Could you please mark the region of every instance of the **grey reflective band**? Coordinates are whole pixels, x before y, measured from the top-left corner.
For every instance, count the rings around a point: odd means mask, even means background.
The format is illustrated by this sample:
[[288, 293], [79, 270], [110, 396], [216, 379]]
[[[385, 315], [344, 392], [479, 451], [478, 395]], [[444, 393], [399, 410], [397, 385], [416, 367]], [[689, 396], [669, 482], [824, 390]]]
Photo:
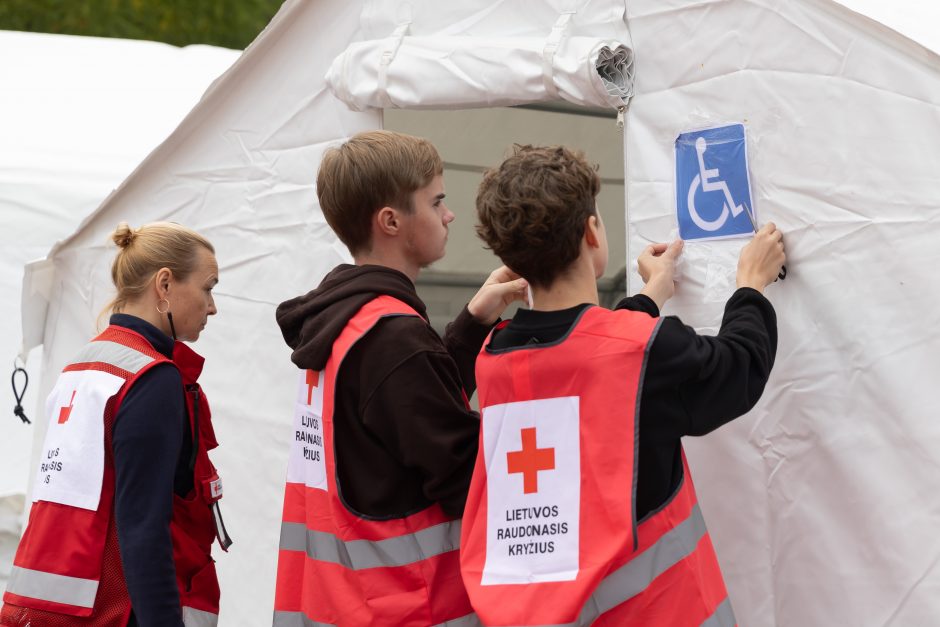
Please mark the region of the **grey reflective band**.
[[293, 612], [275, 611], [272, 623], [273, 627], [336, 627], [336, 625], [329, 623], [323, 623], [315, 621], [309, 618], [301, 612]]
[[85, 346], [71, 362], [72, 364], [100, 362], [110, 364], [129, 372], [135, 374], [145, 366], [152, 362], [154, 358], [117, 342], [107, 341], [92, 341]]
[[[315, 621], [309, 618], [301, 612], [291, 612], [275, 611], [273, 619], [273, 627], [337, 627], [330, 623], [323, 623]], [[476, 615], [472, 613], [463, 617], [449, 620], [431, 627], [479, 627], [481, 624]]]
[[99, 582], [95, 580], [78, 578], [19, 567], [14, 565], [11, 570], [7, 585], [7, 592], [28, 598], [37, 599], [85, 608], [93, 608]]
[[460, 521], [449, 521], [414, 533], [378, 541], [361, 540], [345, 541], [330, 533], [310, 530], [302, 523], [282, 523], [279, 549], [284, 550], [304, 552], [312, 559], [341, 565], [353, 570], [381, 567], [403, 566], [458, 549], [461, 530]]
[[[600, 616], [643, 592], [655, 579], [694, 552], [699, 542], [707, 531], [699, 506], [695, 504], [689, 516], [681, 523], [661, 536], [658, 541], [617, 570], [605, 577], [585, 604], [577, 621], [570, 623], [544, 627], [584, 627], [593, 623]], [[710, 627], [724, 626], [725, 623], [708, 623]], [[713, 620], [717, 613], [708, 620]]]
[[218, 624], [218, 615], [214, 613], [186, 606], [182, 606], [182, 617], [185, 627], [216, 627]]
[[465, 616], [458, 618], [449, 620], [432, 627], [481, 627], [482, 623], [474, 612]]
[[726, 598], [718, 607], [711, 617], [702, 623], [702, 627], [735, 627], [736, 622], [731, 605], [730, 599]]
[[700, 540], [707, 532], [705, 522], [697, 503], [693, 508], [688, 518], [662, 536], [657, 542], [604, 579], [591, 597], [602, 614], [607, 611], [644, 591], [659, 576], [694, 552]]

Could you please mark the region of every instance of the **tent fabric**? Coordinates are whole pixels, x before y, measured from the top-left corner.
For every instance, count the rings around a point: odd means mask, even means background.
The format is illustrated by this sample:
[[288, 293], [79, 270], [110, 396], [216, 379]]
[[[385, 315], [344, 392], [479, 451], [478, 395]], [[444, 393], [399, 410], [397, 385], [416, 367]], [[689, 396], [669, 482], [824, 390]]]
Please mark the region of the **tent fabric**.
[[491, 2], [444, 4], [430, 0], [415, 0], [404, 3], [370, 0], [363, 2], [358, 37], [330, 64], [328, 83], [336, 94], [353, 109], [377, 108], [468, 108], [528, 103], [564, 99], [580, 105], [613, 108], [623, 105], [632, 92], [633, 58], [628, 30], [624, 21], [624, 2], [613, 0], [549, 0], [509, 3]]
[[580, 106], [616, 108], [625, 105], [632, 93], [633, 63], [632, 51], [622, 43], [585, 37], [564, 37], [565, 26], [561, 25], [547, 38], [410, 37], [402, 34], [385, 39], [354, 43], [335, 59], [326, 79], [336, 96], [356, 111], [372, 108], [420, 108], [428, 109], [508, 106], [563, 99]]
[[[772, 377], [759, 404], [746, 416], [704, 438], [688, 438], [687, 446], [702, 504], [738, 619], [744, 625], [922, 625], [935, 623], [940, 612], [940, 503], [932, 496], [940, 491], [940, 400], [936, 392], [940, 283], [932, 275], [940, 260], [936, 242], [940, 220], [937, 184], [940, 166], [940, 62], [936, 56], [873, 21], [830, 2], [701, 2], [641, 0], [628, 3], [628, 19], [639, 61], [635, 97], [627, 113], [626, 183], [629, 247], [636, 254], [646, 243], [671, 238], [676, 231], [674, 141], [685, 130], [734, 123], [746, 125], [753, 199], [759, 223], [774, 221], [785, 233], [789, 275], [766, 290], [778, 313], [779, 349]], [[714, 332], [720, 324], [725, 300], [733, 292], [736, 259], [746, 239], [686, 244], [676, 298], [665, 309], [700, 330]], [[642, 286], [635, 274], [630, 289]]]
[[[239, 52], [205, 46], [180, 48], [149, 42], [0, 31], [0, 58], [16, 61], [0, 64], [0, 213], [3, 218], [0, 252], [0, 313], [11, 329], [21, 327], [19, 296], [26, 262], [46, 256], [54, 242], [67, 236], [175, 127], [212, 80], [232, 63]], [[9, 380], [14, 357], [19, 350], [20, 333], [10, 332], [0, 337], [0, 350], [5, 368], [1, 369], [0, 414], [0, 588], [8, 575], [15, 546], [21, 533], [28, 485], [36, 469], [31, 460], [35, 424], [42, 421], [40, 409], [41, 351], [34, 351], [24, 363], [30, 379], [23, 408], [34, 425], [25, 425], [12, 415], [14, 399]], [[43, 302], [52, 295], [36, 295]]]
[[[275, 304], [312, 288], [333, 264], [346, 258], [315, 205], [314, 176], [323, 150], [346, 136], [383, 125], [380, 110], [353, 111], [334, 97], [324, 77], [331, 63], [355, 42], [386, 40], [404, 22], [411, 37], [546, 38], [564, 13], [573, 11], [566, 36], [628, 42], [636, 55], [635, 93], [626, 118], [626, 198], [631, 251], [674, 234], [673, 143], [680, 131], [728, 122], [745, 123], [757, 217], [778, 222], [787, 234], [789, 277], [767, 291], [779, 314], [780, 349], [773, 377], [761, 402], [748, 416], [688, 446], [699, 493], [739, 622], [746, 625], [931, 624], [940, 613], [940, 542], [937, 538], [940, 431], [936, 421], [937, 285], [930, 277], [940, 255], [931, 236], [940, 215], [932, 185], [940, 168], [938, 61], [935, 54], [882, 24], [827, 0], [684, 0], [472, 2], [287, 1], [275, 19], [178, 127], [73, 235], [52, 250], [45, 264], [32, 266], [25, 288], [33, 298], [24, 333], [44, 343], [40, 397], [48, 392], [61, 364], [90, 335], [97, 312], [110, 295], [106, 264], [114, 250], [101, 244], [117, 221], [177, 220], [205, 233], [216, 246], [220, 263], [219, 309], [196, 348], [208, 357], [203, 382], [212, 404], [221, 446], [214, 458], [226, 483], [226, 523], [237, 544], [219, 558], [223, 625], [257, 625], [269, 622], [294, 373], [272, 318]], [[717, 329], [742, 240], [686, 245], [677, 296], [667, 309], [704, 331]]]

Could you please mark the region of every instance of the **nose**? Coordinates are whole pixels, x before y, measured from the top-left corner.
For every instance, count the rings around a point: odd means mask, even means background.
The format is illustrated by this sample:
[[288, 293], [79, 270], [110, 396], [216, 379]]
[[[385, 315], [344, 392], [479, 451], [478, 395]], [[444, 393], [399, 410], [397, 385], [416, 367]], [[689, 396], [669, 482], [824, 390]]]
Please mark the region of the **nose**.
[[443, 224], [447, 225], [448, 224], [454, 221], [456, 217], [454, 213], [445, 206], [445, 210], [443, 216]]
[[218, 311], [214, 301], [214, 298], [210, 297], [210, 301], [208, 311], [208, 315], [216, 315]]

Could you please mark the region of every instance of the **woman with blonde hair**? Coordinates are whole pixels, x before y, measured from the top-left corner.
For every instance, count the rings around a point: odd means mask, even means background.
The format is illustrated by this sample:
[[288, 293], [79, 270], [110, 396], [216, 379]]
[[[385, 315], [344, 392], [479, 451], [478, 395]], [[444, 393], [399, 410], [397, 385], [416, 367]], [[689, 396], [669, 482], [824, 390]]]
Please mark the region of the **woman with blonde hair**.
[[112, 313], [109, 326], [87, 344], [63, 370], [47, 401], [48, 426], [27, 529], [18, 547], [0, 615], [2, 627], [84, 625], [124, 627], [128, 625], [217, 625], [219, 587], [210, 550], [215, 537], [225, 550], [230, 543], [217, 508], [222, 486], [207, 453], [216, 446], [207, 403], [197, 382], [204, 360], [183, 343], [197, 340], [209, 317], [217, 312], [212, 293], [219, 276], [213, 246], [195, 231], [173, 223], [153, 223], [134, 229], [122, 222], [111, 236], [119, 249], [111, 270], [117, 295], [108, 308]]

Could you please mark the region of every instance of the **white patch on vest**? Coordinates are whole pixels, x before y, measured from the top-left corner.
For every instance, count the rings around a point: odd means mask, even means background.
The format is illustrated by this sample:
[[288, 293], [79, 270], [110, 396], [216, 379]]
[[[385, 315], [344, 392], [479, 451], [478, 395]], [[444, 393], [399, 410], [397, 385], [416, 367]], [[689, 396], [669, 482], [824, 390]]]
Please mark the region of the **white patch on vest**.
[[46, 411], [49, 421], [33, 493], [33, 501], [53, 502], [93, 511], [97, 510], [102, 490], [104, 463], [104, 412], [107, 401], [118, 392], [125, 381], [122, 377], [96, 370], [67, 371], [60, 375], [46, 402]]
[[310, 375], [312, 371], [301, 370], [299, 376], [298, 392], [295, 401], [294, 426], [292, 438], [287, 477], [288, 483], [302, 483], [311, 488], [327, 490], [327, 484], [324, 447], [324, 434], [322, 420], [324, 371]]
[[580, 466], [579, 397], [562, 397], [496, 405], [484, 408], [482, 414], [483, 442], [487, 481], [487, 520], [486, 555], [481, 584], [486, 585], [565, 581], [575, 580], [579, 569]]

